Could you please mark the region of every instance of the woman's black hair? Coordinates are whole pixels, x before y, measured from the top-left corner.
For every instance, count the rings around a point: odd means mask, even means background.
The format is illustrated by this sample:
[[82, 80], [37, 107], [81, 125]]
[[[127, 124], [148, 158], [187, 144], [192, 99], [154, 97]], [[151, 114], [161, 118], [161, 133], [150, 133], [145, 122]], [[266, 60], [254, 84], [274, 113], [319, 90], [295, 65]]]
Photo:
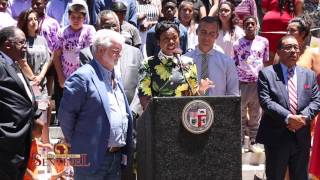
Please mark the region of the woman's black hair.
[[161, 21], [156, 24], [155, 29], [155, 36], [158, 41], [160, 40], [160, 38], [161, 34], [165, 32], [169, 29], [171, 28], [175, 29], [179, 36], [180, 33], [178, 25], [175, 22], [169, 21], [164, 20], [166, 21]]
[[296, 0], [279, 0], [279, 8], [281, 13], [288, 7], [290, 13], [294, 13], [294, 7], [295, 9], [294, 5], [294, 1]]

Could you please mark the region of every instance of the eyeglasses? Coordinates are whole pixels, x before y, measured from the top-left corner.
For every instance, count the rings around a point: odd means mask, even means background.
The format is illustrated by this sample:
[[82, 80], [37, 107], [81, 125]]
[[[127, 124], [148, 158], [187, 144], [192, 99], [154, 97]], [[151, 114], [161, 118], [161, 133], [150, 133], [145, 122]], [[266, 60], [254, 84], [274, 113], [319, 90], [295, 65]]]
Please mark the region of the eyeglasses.
[[120, 48], [111, 48], [112, 53], [116, 54], [120, 54], [121, 50]]
[[295, 45], [285, 45], [284, 47], [283, 45], [281, 49], [287, 52], [293, 51], [292, 50], [292, 49], [296, 52], [300, 52], [300, 50], [299, 46]]
[[26, 45], [26, 40], [25, 39], [18, 41], [20, 40], [8, 39], [8, 41], [10, 41], [12, 43], [16, 44], [20, 46], [22, 46]]
[[111, 24], [105, 24], [101, 25], [101, 29], [113, 29], [113, 30], [117, 28], [117, 24], [109, 23]]

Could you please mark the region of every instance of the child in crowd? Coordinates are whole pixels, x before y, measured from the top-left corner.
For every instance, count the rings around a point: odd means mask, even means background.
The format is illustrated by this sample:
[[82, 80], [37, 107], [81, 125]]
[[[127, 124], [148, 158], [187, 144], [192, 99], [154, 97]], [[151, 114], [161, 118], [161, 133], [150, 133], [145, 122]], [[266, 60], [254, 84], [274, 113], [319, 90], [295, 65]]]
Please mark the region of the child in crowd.
[[55, 90], [55, 98], [56, 110], [59, 111], [60, 98], [61, 100], [65, 79], [66, 79], [83, 64], [88, 63], [91, 59], [86, 57], [93, 57], [90, 51], [90, 47], [93, 41], [93, 37], [96, 31], [94, 27], [90, 25], [84, 24], [86, 15], [88, 13], [83, 5], [78, 3], [73, 3], [75, 4], [70, 5], [68, 12], [69, 16], [69, 21], [70, 25], [63, 28], [59, 30], [58, 37], [58, 42], [56, 45], [53, 56], [53, 63], [55, 67], [58, 79], [58, 81]]
[[245, 36], [237, 40], [233, 45], [234, 55], [234, 59], [237, 69], [239, 79], [239, 83], [241, 95], [241, 110], [242, 132], [242, 137], [249, 136], [252, 144], [254, 144], [257, 131], [259, 126], [259, 122], [261, 117], [261, 107], [260, 109], [257, 87], [258, 73], [264, 66], [268, 64], [269, 60], [269, 43], [267, 39], [263, 37], [256, 35], [258, 27], [258, 19], [254, 16], [246, 16], [243, 20], [243, 27], [245, 32]]
[[84, 24], [84, 20], [87, 13], [86, 8], [81, 4], [74, 4], [70, 6], [68, 13], [69, 13], [69, 17], [70, 25], [63, 28], [61, 30], [58, 34], [59, 43], [57, 43], [57, 47], [55, 48], [53, 60], [57, 73], [59, 84], [63, 88], [65, 79], [67, 78], [84, 63], [80, 59], [80, 51], [91, 46], [93, 40], [93, 36], [95, 33], [94, 27], [90, 25]]

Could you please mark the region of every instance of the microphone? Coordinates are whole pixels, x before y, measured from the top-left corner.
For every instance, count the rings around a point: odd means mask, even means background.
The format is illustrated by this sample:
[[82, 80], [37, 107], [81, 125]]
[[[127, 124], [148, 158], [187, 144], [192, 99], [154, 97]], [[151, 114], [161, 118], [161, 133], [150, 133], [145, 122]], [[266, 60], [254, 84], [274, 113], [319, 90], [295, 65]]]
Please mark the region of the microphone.
[[178, 60], [182, 60], [180, 59], [181, 57], [181, 55], [183, 51], [179, 48], [176, 48], [173, 52], [174, 58], [175, 56]]
[[183, 51], [179, 48], [176, 48], [173, 53], [174, 57], [178, 59], [177, 60], [180, 72], [181, 72], [183, 77], [184, 77], [184, 79], [188, 86], [188, 90], [191, 95], [193, 95], [192, 90], [192, 88], [188, 80], [187, 79], [183, 70], [183, 66], [181, 58], [181, 55]]

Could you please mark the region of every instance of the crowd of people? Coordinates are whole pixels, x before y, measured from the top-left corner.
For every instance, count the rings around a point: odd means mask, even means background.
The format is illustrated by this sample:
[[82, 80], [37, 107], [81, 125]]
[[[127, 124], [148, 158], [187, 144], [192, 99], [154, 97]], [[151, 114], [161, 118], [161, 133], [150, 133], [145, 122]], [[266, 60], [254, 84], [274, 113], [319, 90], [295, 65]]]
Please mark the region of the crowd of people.
[[[37, 179], [32, 154], [38, 153], [37, 147], [52, 149], [49, 134], [49, 126], [54, 124], [60, 126], [65, 137], [64, 142], [71, 147], [71, 154], [88, 154], [89, 167], [74, 167], [75, 179], [133, 179], [132, 171], [132, 148], [134, 131], [138, 118], [143, 112], [152, 97], [199, 96], [241, 96], [241, 104], [242, 144], [247, 136], [250, 146], [254, 147], [256, 143], [264, 144], [266, 159], [266, 174], [268, 179], [284, 179], [286, 174], [291, 179], [307, 180], [309, 172], [314, 179], [320, 179], [320, 122], [316, 116], [320, 108], [320, 94], [317, 89], [320, 82], [320, 46], [310, 47], [311, 39], [320, 38], [320, 0], [117, 0], [0, 0], [0, 175], [1, 179]], [[51, 177], [55, 179], [63, 178], [65, 169], [60, 169]], [[52, 109], [57, 112], [52, 118]]]

